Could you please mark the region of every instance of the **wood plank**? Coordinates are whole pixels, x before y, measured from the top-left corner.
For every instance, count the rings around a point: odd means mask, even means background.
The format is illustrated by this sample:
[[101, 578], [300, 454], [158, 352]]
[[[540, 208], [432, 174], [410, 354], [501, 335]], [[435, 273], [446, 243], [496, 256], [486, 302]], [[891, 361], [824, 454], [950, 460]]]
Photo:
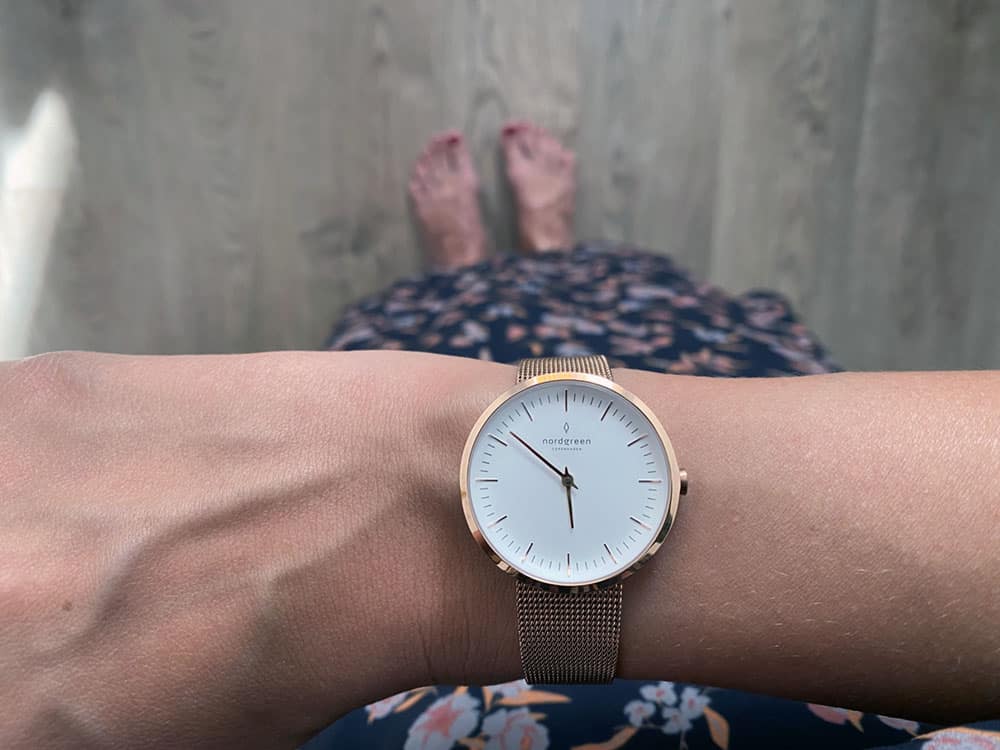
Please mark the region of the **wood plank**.
[[581, 237], [625, 241], [672, 254], [699, 273], [708, 271], [721, 109], [718, 46], [720, 13], [710, 2], [656, 2], [612, 3], [590, 0], [584, 4], [580, 59], [581, 79], [586, 82], [579, 123], [580, 177], [578, 228]]
[[803, 3], [793, 0], [761, 0], [751, 3], [732, 3], [727, 6], [722, 135], [710, 276], [715, 282], [735, 291], [755, 287], [773, 288], [787, 295], [793, 304], [823, 335], [834, 329], [846, 281], [838, 271], [849, 242], [853, 208], [853, 176], [857, 164], [869, 64], [874, 6], [870, 3], [844, 3], [834, 0]]
[[[996, 329], [997, 311], [977, 276], [991, 254], [981, 237], [997, 199], [996, 171], [999, 164], [995, 123], [1000, 102], [996, 81], [1000, 73], [1000, 54], [997, 49], [997, 8], [986, 4], [919, 2], [884, 0], [879, 4], [860, 158], [855, 183], [853, 234], [843, 275], [851, 285], [844, 293], [850, 304], [839, 305], [839, 323], [827, 331], [831, 346], [852, 366], [868, 368], [940, 368], [996, 363], [996, 336], [988, 353], [968, 344], [981, 339], [984, 328]], [[976, 287], [984, 298], [969, 306], [969, 295]], [[997, 278], [993, 276], [994, 301]]]

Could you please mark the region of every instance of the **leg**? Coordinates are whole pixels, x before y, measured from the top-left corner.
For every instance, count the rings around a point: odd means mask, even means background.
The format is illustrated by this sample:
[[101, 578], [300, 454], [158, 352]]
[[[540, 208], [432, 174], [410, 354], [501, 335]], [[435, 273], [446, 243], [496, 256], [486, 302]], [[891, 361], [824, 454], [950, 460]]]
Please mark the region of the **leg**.
[[511, 121], [503, 128], [502, 143], [507, 166], [507, 173], [516, 197], [519, 229], [524, 252], [534, 252], [569, 248], [573, 243], [572, 219], [574, 206], [575, 180], [574, 176], [575, 156], [554, 137], [538, 125], [522, 121]]

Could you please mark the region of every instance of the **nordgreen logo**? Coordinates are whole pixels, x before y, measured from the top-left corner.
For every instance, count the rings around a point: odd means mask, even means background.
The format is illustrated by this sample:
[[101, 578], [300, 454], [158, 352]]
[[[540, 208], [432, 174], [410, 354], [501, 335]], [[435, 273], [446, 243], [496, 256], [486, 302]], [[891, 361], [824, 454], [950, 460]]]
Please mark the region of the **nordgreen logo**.
[[542, 443], [549, 446], [580, 446], [591, 445], [591, 438], [553, 437], [543, 438]]

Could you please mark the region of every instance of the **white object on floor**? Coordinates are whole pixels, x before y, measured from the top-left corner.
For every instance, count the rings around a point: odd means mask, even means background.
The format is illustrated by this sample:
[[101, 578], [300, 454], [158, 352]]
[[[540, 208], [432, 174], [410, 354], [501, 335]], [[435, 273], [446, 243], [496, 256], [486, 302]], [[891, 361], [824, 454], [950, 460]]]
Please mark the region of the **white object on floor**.
[[66, 99], [58, 92], [48, 88], [37, 99], [24, 129], [4, 132], [0, 155], [0, 361], [22, 357], [28, 353], [29, 337], [38, 302], [46, 267], [65, 207], [67, 192], [76, 162], [77, 140]]

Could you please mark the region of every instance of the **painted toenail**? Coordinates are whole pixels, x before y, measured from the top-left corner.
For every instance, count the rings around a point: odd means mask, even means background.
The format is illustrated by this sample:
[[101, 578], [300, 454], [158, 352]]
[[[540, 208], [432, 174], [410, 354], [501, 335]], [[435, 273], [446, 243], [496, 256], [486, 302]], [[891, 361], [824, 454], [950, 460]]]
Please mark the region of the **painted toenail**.
[[452, 134], [447, 137], [447, 143], [450, 145], [455, 145], [459, 143], [461, 139], [461, 136], [457, 134]]

